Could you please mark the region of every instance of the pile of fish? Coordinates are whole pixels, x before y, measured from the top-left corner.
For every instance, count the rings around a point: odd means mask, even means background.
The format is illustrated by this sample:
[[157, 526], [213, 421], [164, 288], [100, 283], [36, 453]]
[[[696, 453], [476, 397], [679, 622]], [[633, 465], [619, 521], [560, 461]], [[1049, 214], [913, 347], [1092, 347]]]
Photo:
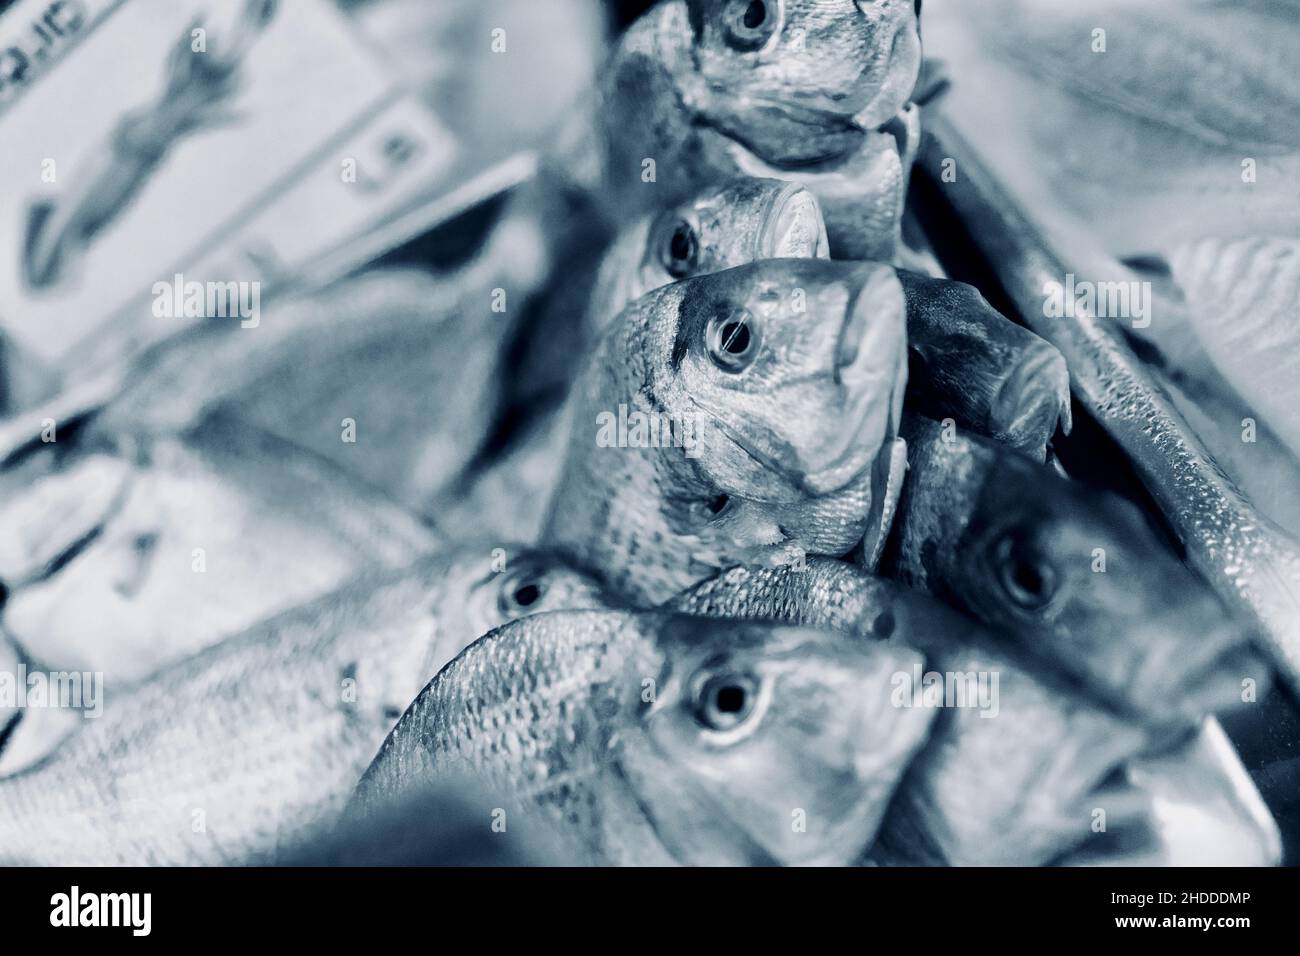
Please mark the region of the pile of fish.
[[[1283, 363], [1300, 361], [1293, 311], [1300, 259], [1290, 238], [1197, 237], [1204, 245], [1160, 245], [1188, 234], [1167, 194], [1151, 198], [1146, 232], [1110, 215], [1093, 230], [1033, 216], [1062, 183], [1056, 166], [1032, 199], [1002, 190], [1000, 178], [1037, 164], [1046, 122], [1031, 115], [1013, 167], [960, 111], [969, 77], [1013, 69], [998, 56], [1035, 56], [1064, 83], [1066, 67], [1040, 43], [978, 43], [993, 21], [981, 4], [927, 3], [926, 30], [959, 37], [945, 71], [921, 54], [920, 0], [661, 0], [615, 37], [597, 81], [546, 139], [534, 176], [442, 230], [465, 246], [453, 265], [384, 262], [286, 303], [253, 330], [200, 324], [0, 422], [0, 574], [4, 597], [0, 669], [104, 675], [102, 715], [0, 703], [0, 861], [13, 864], [546, 863], [597, 865], [1271, 865], [1283, 861], [1284, 837], [1259, 787], [1296, 768], [1293, 739], [1248, 772], [1234, 743], [1255, 744], [1300, 686], [1300, 553], [1284, 494], [1263, 515], [1237, 486], [1300, 476]], [[999, 0], [998, 23], [1054, 37], [1095, 5], [1117, 52], [1170, 58], [1166, 71], [1200, 69], [1165, 47], [1200, 14], [1099, 0], [1067, 6]], [[1044, 319], [1041, 280], [1151, 264], [1168, 252], [1161, 311], [1145, 339], [1092, 312]], [[1223, 116], [1134, 91], [1118, 58], [1081, 95], [1192, 137]], [[1259, 420], [1269, 448], [1224, 452], [1224, 411]], [[1253, 348], [1281, 350], [1265, 374], [1249, 376]]]

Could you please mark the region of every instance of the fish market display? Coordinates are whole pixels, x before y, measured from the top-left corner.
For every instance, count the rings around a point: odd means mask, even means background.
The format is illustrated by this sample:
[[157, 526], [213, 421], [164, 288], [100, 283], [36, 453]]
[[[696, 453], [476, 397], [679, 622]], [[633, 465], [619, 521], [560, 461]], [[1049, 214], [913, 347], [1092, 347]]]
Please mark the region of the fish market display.
[[[972, 878], [1025, 917], [1082, 867], [1270, 867], [1300, 863], [1300, 191], [1300, 6], [1289, 0], [319, 0], [0, 2], [0, 735], [0, 866], [857, 866], [875, 915], [917, 867], [1054, 867], [1003, 893], [992, 871]], [[1104, 911], [1058, 920], [1060, 928], [1165, 912], [1130, 903], [1132, 869], [1097, 892], [1055, 894]], [[1201, 882], [1197, 916], [1264, 919], [1230, 876]], [[306, 882], [289, 874], [270, 897], [290, 899]]]
[[[1230, 748], [1222, 748], [1222, 731], [1212, 724], [1196, 738], [1200, 764], [1188, 771], [1183, 760], [1145, 757], [1146, 748], [1158, 748], [1166, 731], [1127, 720], [1101, 698], [1064, 692], [1059, 684], [1070, 668], [1014, 651], [998, 634], [929, 600], [843, 562], [811, 557], [803, 567], [732, 569], [674, 599], [674, 608], [698, 614], [764, 619], [843, 630], [865, 641], [892, 641], [926, 652], [926, 673], [894, 675], [898, 701], [939, 711], [928, 747], [908, 772], [869, 857], [875, 864], [1022, 865], [1050, 863], [1066, 852], [1089, 855], [1098, 864], [1131, 865], [1134, 858], [1105, 843], [1107, 830], [1095, 830], [1096, 809], [1122, 810], [1144, 836], [1163, 836], [1163, 853], [1191, 852], [1163, 833], [1193, 812], [1221, 835], [1197, 858], [1206, 864], [1234, 860], [1263, 864], [1277, 861], [1276, 830]], [[1231, 706], [1234, 694], [1200, 698], [1206, 710]], [[1180, 771], [1197, 783], [1180, 790], [1175, 781]], [[1119, 771], [1134, 778], [1123, 786], [1112, 781]], [[1174, 684], [1166, 692], [1181, 695], [1187, 689]], [[1023, 626], [1025, 637], [1034, 637], [1032, 626]]]
[[477, 635], [521, 615], [568, 606], [599, 606], [597, 592], [587, 578], [520, 559], [507, 574], [492, 571], [493, 554], [487, 548], [433, 557], [396, 572], [373, 573], [354, 581], [338, 594], [278, 617], [158, 673], [72, 736], [50, 760], [0, 781], [0, 858], [9, 863], [76, 865], [172, 865], [240, 862], [255, 854], [271, 854], [340, 810], [359, 776], [399, 716], [424, 683]]
[[[969, 285], [898, 270], [907, 300], [907, 331], [910, 360], [908, 402], [913, 407], [1041, 456], [1059, 428], [1068, 434], [1070, 423], [1068, 376], [1064, 361], [1052, 346], [1004, 318]], [[780, 181], [741, 177], [653, 218], [644, 218], [616, 239], [601, 265], [585, 321], [579, 326], [566, 314], [568, 362], [580, 367], [598, 333], [607, 328], [622, 309], [644, 294], [677, 281], [771, 258], [827, 258], [825, 226], [816, 198], [804, 188]], [[428, 509], [448, 532], [475, 527], [492, 500], [513, 503], [501, 516], [501, 534], [534, 537], [545, 515], [541, 504], [557, 481], [566, 429], [574, 426], [563, 414], [544, 413], [514, 433], [514, 444], [490, 465], [472, 470], [443, 498]], [[568, 374], [556, 373], [557, 387], [568, 387]]]
[[933, 714], [889, 704], [890, 675], [920, 663], [919, 655], [904, 648], [858, 642], [842, 634], [795, 627], [652, 613], [632, 614], [590, 611], [534, 615], [488, 635], [467, 650], [424, 689], [401, 719], [362, 781], [357, 798], [370, 807], [440, 774], [472, 773], [498, 798], [517, 805], [541, 804], [556, 821], [577, 858], [593, 863], [668, 864], [849, 863], [870, 842], [904, 766], [925, 739]]
[[1016, 304], [1021, 318], [1059, 348], [1071, 367], [1075, 393], [1125, 452], [1166, 520], [1187, 549], [1189, 562], [1234, 609], [1257, 625], [1261, 640], [1289, 686], [1300, 686], [1300, 543], [1258, 512], [1219, 467], [1119, 331], [1086, 297], [1074, 304], [1074, 322], [1054, 321], [1041, 297], [1044, 290], [1054, 290], [1071, 274], [1048, 243], [950, 125], [937, 120], [923, 147], [924, 167], [937, 170], [951, 153], [959, 153], [966, 173], [945, 197], [962, 216], [980, 219], [979, 253], [995, 261], [1000, 280]]

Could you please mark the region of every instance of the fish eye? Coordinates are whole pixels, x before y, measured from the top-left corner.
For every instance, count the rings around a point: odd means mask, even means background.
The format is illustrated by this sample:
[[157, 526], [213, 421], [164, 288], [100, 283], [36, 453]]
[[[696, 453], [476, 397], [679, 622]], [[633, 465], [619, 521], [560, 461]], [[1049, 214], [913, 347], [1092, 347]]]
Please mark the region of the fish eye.
[[501, 585], [498, 596], [498, 607], [502, 614], [511, 618], [534, 611], [546, 593], [546, 585], [541, 575], [535, 572], [528, 573], [513, 573], [506, 576]]
[[720, 731], [732, 730], [744, 723], [754, 712], [758, 701], [758, 681], [750, 674], [739, 672], [728, 672], [712, 676], [701, 683], [695, 697], [694, 706], [695, 718], [699, 724], [711, 730]]
[[707, 524], [720, 516], [727, 511], [731, 503], [731, 498], [727, 495], [721, 493], [709, 499], [692, 501], [689, 506], [689, 511], [695, 525], [702, 525]]
[[690, 223], [683, 220], [675, 220], [670, 229], [666, 230], [659, 249], [661, 266], [673, 277], [679, 279], [692, 275], [697, 268], [699, 249], [697, 233]]
[[737, 50], [752, 51], [763, 46], [779, 27], [779, 0], [730, 0], [723, 12], [723, 23], [728, 44]]
[[758, 352], [761, 338], [758, 326], [751, 313], [744, 309], [711, 318], [706, 331], [706, 347], [712, 362], [725, 372], [737, 373], [742, 371], [752, 363]]
[[1044, 561], [1026, 544], [1021, 536], [1008, 533], [998, 540], [996, 547], [996, 565], [1000, 586], [1009, 599], [1020, 609], [1026, 611], [1040, 611], [1053, 600], [1056, 590], [1056, 574], [1051, 565]]

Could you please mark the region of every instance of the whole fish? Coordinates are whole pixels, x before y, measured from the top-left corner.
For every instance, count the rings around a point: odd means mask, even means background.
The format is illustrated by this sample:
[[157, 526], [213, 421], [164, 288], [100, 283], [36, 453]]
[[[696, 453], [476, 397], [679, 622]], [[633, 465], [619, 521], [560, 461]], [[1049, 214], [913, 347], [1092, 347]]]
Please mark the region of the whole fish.
[[[872, 862], [921, 865], [1038, 865], [1074, 849], [1114, 863], [1134, 861], [1110, 848], [1100, 851], [1092, 825], [1098, 805], [1139, 820], [1151, 831], [1171, 830], [1192, 811], [1203, 826], [1242, 838], [1234, 848], [1217, 841], [1200, 856], [1203, 863], [1275, 859], [1276, 828], [1229, 746], [1214, 761], [1198, 760], [1189, 768], [1170, 758], [1146, 759], [1142, 751], [1163, 739], [1163, 731], [1133, 721], [1044, 672], [983, 625], [842, 561], [810, 557], [805, 565], [765, 569], [733, 568], [677, 597], [669, 605], [687, 613], [761, 619], [840, 630], [866, 641], [893, 641], [925, 652], [927, 673], [951, 680], [959, 706], [942, 708], [926, 746], [904, 778], [870, 856]], [[927, 705], [920, 672], [896, 680], [896, 706]], [[1185, 854], [1191, 833], [1165, 834], [1165, 852]], [[1168, 806], [1177, 781], [1183, 783], [1182, 809]], [[1110, 783], [1113, 775], [1128, 773], [1133, 779], [1120, 787]], [[939, 685], [939, 701], [947, 703], [946, 686]], [[1223, 733], [1213, 724], [1205, 734]]]
[[432, 675], [479, 634], [524, 614], [571, 606], [601, 606], [595, 586], [581, 574], [504, 550], [507, 571], [499, 572], [501, 555], [487, 546], [425, 558], [404, 569], [369, 572], [335, 594], [276, 617], [162, 671], [120, 697], [110, 690], [101, 716], [89, 721], [48, 759], [0, 782], [0, 858], [8, 863], [63, 865], [156, 865], [227, 864], [272, 858], [301, 834], [332, 819], [403, 710]]
[[[0, 540], [12, 541], [27, 528], [54, 528], [61, 549], [31, 548], [7, 564], [9, 593], [2, 624], [36, 661], [53, 668], [104, 672], [112, 689], [140, 678], [275, 613], [324, 594], [369, 565], [397, 567], [432, 549], [439, 538], [430, 528], [327, 463], [239, 421], [218, 414], [182, 436], [100, 450], [66, 451], [74, 461], [28, 489], [4, 515], [18, 525], [0, 527]], [[82, 519], [76, 527], [67, 522], [69, 514]]]
[[609, 327], [573, 394], [566, 460], [541, 539], [598, 571], [621, 597], [643, 604], [657, 604], [723, 566], [754, 561], [785, 560], [800, 553], [845, 554], [860, 540], [881, 541], [906, 455], [896, 438], [906, 376], [904, 296], [893, 269], [877, 265], [788, 259], [771, 260], [681, 282], [644, 296]]
[[910, 451], [909, 473], [898, 507], [885, 567], [905, 583], [932, 592], [1021, 643], [1029, 654], [1079, 681], [1111, 704], [1160, 722], [1194, 719], [1239, 701], [1242, 680], [1268, 681], [1268, 667], [1250, 646], [1255, 635], [1157, 539], [1135, 506], [1113, 495], [1088, 489], [1010, 451], [922, 419], [908, 419], [903, 427]]
[[604, 73], [598, 98], [596, 155], [603, 158], [604, 181], [612, 207], [622, 212], [672, 206], [711, 184], [738, 174], [796, 180], [815, 192], [826, 212], [831, 249], [837, 258], [891, 259], [897, 246], [906, 180], [917, 138], [916, 110], [906, 108], [920, 67], [920, 42], [913, 0], [672, 0], [658, 5], [629, 28]]
[[535, 615], [498, 630], [472, 645], [430, 683], [403, 715], [357, 788], [361, 807], [375, 807], [448, 774], [471, 774], [509, 818], [515, 809], [539, 804], [562, 827], [576, 860], [626, 865], [831, 864], [852, 862], [871, 840], [899, 777], [926, 737], [933, 714], [890, 706], [890, 675], [920, 664], [920, 655], [904, 648], [865, 643], [835, 632], [669, 614], [577, 611]]

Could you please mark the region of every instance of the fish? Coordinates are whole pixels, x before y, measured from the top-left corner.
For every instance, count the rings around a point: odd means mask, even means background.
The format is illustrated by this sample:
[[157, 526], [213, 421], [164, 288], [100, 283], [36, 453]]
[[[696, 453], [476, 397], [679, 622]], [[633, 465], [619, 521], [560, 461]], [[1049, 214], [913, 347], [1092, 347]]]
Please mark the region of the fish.
[[611, 208], [623, 213], [670, 207], [713, 183], [739, 174], [793, 180], [814, 191], [825, 209], [831, 250], [837, 258], [890, 260], [898, 246], [904, 192], [918, 131], [916, 111], [907, 105], [922, 61], [916, 11], [910, 0], [673, 0], [654, 7], [627, 30], [602, 75], [594, 110], [595, 122], [587, 152], [599, 159], [597, 171]]
[[[1071, 427], [1069, 376], [1063, 356], [1047, 342], [1001, 315], [972, 285], [898, 269], [907, 300], [907, 328], [910, 357], [908, 402], [919, 413], [940, 419], [950, 416], [960, 425], [1041, 457], [1058, 428], [1067, 435]], [[671, 282], [771, 258], [830, 258], [825, 221], [815, 195], [797, 183], [741, 177], [624, 231], [603, 261], [588, 325], [600, 329], [630, 302]]]
[[0, 780], [0, 860], [31, 865], [214, 865], [270, 860], [341, 813], [358, 779], [410, 701], [439, 669], [476, 637], [519, 616], [576, 605], [605, 606], [592, 578], [516, 549], [471, 545], [424, 557], [402, 569], [370, 569], [326, 597], [285, 612], [164, 669], [119, 696], [109, 687], [102, 714], [84, 725], [46, 760]]
[[637, 606], [657, 604], [729, 564], [787, 560], [802, 553], [845, 555], [862, 539], [881, 540], [905, 456], [896, 439], [906, 379], [905, 299], [896, 274], [889, 266], [795, 259], [770, 260], [676, 283], [637, 300], [608, 329], [574, 390], [565, 460], [540, 540], [599, 572], [614, 593]]
[[527, 357], [516, 399], [527, 411], [523, 421], [515, 425], [505, 447], [492, 459], [469, 463], [457, 480], [420, 508], [450, 534], [473, 530], [533, 541], [541, 532], [549, 497], [559, 477], [567, 431], [563, 399], [599, 337], [623, 309], [643, 295], [681, 279], [712, 273], [763, 259], [828, 257], [824, 222], [815, 196], [795, 183], [738, 176], [656, 216], [645, 216], [622, 231], [602, 258], [582, 321], [575, 322], [569, 288], [556, 298], [556, 309], [544, 310], [539, 321], [531, 323], [535, 339], [526, 350]]
[[[559, 297], [560, 314], [543, 321], [538, 337], [552, 344], [527, 364], [547, 366], [550, 394], [566, 393], [599, 334], [635, 299], [677, 281], [772, 258], [829, 258], [824, 218], [815, 195], [796, 183], [739, 176], [624, 230], [604, 256], [583, 324], [574, 323], [568, 294]], [[1069, 377], [1063, 359], [1050, 344], [1004, 318], [972, 286], [897, 270], [906, 295], [909, 362], [908, 406], [1003, 441], [1043, 458], [1054, 434], [1071, 430]], [[485, 519], [494, 531], [531, 540], [541, 529], [546, 501], [559, 476], [568, 418], [554, 409], [563, 400], [528, 398], [525, 422], [516, 425], [506, 448], [488, 464], [472, 464], [447, 494], [422, 509], [446, 528], [479, 526]]]
[[1053, 437], [1071, 433], [1072, 419], [1069, 372], [1064, 357], [1054, 346], [1000, 314], [971, 284], [899, 270], [908, 306], [909, 387], [908, 407], [911, 412], [938, 420], [951, 419], [953, 423], [1043, 461]]
[[132, 683], [270, 615], [324, 594], [369, 565], [398, 567], [435, 548], [441, 539], [431, 527], [324, 461], [236, 419], [217, 414], [176, 437], [73, 449], [61, 441], [40, 447], [38, 454], [72, 456], [63, 467], [26, 489], [1, 515], [0, 540], [15, 544], [33, 529], [51, 529], [47, 544], [17, 550], [4, 569], [9, 590], [2, 625], [33, 659], [54, 669], [102, 672], [111, 689]]
[[1051, 469], [977, 437], [961, 434], [925, 419], [907, 419], [902, 427], [911, 457], [884, 564], [885, 572], [906, 584], [931, 593], [983, 621], [1111, 705], [1154, 723], [1177, 724], [1241, 704], [1243, 681], [1266, 687], [1272, 671], [1254, 646], [1258, 636], [1158, 538], [1136, 506], [1122, 498], [1061, 477]]
[[469, 775], [497, 802], [510, 826], [517, 808], [542, 807], [577, 861], [588, 864], [639, 865], [843, 864], [852, 861], [872, 839], [900, 774], [926, 739], [932, 714], [889, 705], [889, 675], [920, 663], [920, 655], [904, 648], [862, 643], [838, 632], [655, 612], [571, 611], [532, 615], [482, 637], [442, 671], [406, 710], [359, 784], [353, 802], [364, 813], [444, 775]]
[[826, 226], [817, 196], [798, 183], [779, 179], [736, 176], [654, 216], [646, 216], [622, 231], [602, 260], [597, 286], [589, 310], [588, 324], [599, 332], [628, 305], [650, 292], [680, 280], [721, 271], [760, 260], [783, 258], [830, 258]]
[[948, 215], [964, 225], [974, 245], [1003, 287], [1018, 319], [1060, 349], [1071, 369], [1073, 393], [1089, 414], [1127, 456], [1163, 518], [1186, 551], [1186, 562], [1212, 587], [1230, 609], [1248, 622], [1288, 689], [1300, 689], [1300, 542], [1259, 512], [1223, 472], [1113, 321], [1098, 316], [1096, 309], [1081, 308], [1070, 322], [1047, 317], [1042, 292], [1073, 272], [1056, 245], [980, 161], [979, 156], [942, 115], [928, 115], [918, 166], [922, 181], [938, 184], [945, 162], [953, 159], [963, 171], [958, 180], [935, 190]]
[[[689, 614], [772, 621], [844, 631], [865, 642], [895, 642], [925, 653], [927, 674], [956, 675], [967, 704], [939, 715], [926, 745], [905, 776], [875, 844], [862, 861], [882, 865], [1042, 865], [1074, 853], [1073, 861], [1133, 865], [1143, 858], [1104, 844], [1093, 825], [1097, 806], [1113, 808], [1116, 818], [1162, 837], [1160, 845], [1167, 857], [1185, 859], [1190, 852], [1204, 865], [1276, 859], [1277, 828], [1217, 723], [1209, 719], [1191, 742], [1148, 756], [1168, 736], [1163, 728], [1135, 722], [1087, 693], [1064, 685], [991, 629], [923, 595], [839, 560], [811, 556], [803, 565], [774, 568], [732, 568], [672, 599], [668, 607]], [[1196, 849], [1186, 821], [1189, 817], [1223, 838]], [[897, 683], [905, 703], [917, 692], [918, 681]], [[987, 698], [979, 696], [980, 675], [986, 675]]]
[[1255, 417], [1253, 408], [1229, 390], [1221, 391], [1174, 370], [1151, 368], [1152, 377], [1167, 394], [1194, 433], [1202, 440], [1215, 461], [1252, 504], [1294, 538], [1300, 535], [1300, 461], [1264, 420]]
[[[1300, 85], [1288, 65], [1300, 59], [1294, 4], [1284, 0], [1194, 0], [1156, 4], [1119, 0], [1084, 0], [1066, 5], [1049, 0], [992, 0], [986, 3], [934, 0], [925, 9], [926, 52], [945, 61], [953, 82], [941, 104], [945, 117], [976, 147], [983, 162], [1082, 275], [1080, 242], [1119, 258], [1165, 251], [1186, 241], [1210, 237], [1296, 236], [1300, 227]], [[949, 152], [961, 178], [961, 158]]]
[[523, 867], [572, 865], [561, 844], [550, 838], [548, 822], [538, 814], [522, 827], [513, 818], [504, 830], [499, 824], [499, 808], [470, 781], [440, 779], [426, 788], [418, 789], [373, 814], [348, 814], [300, 837], [293, 846], [252, 864], [286, 867], [465, 866]]

